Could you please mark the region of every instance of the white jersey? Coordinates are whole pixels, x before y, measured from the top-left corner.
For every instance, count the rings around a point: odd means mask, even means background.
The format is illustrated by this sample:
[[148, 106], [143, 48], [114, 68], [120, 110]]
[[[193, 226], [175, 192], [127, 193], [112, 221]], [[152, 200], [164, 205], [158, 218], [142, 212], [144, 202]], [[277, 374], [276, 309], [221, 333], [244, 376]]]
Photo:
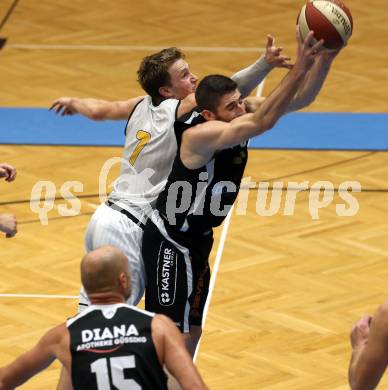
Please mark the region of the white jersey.
[[168, 99], [161, 102], [158, 106], [153, 106], [151, 96], [146, 96], [134, 109], [127, 122], [125, 146], [121, 163], [120, 175], [114, 184], [112, 193], [109, 198], [114, 202], [131, 209], [138, 206], [142, 209], [150, 205], [153, 206], [159, 194], [164, 187], [177, 151], [177, 144], [174, 129], [174, 123], [176, 118], [179, 101], [175, 99]]

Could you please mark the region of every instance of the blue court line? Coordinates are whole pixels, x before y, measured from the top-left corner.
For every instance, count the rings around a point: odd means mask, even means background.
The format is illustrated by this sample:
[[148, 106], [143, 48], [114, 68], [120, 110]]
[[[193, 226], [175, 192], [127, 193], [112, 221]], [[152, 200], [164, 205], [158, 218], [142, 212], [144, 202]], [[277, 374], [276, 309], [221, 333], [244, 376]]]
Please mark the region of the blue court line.
[[[253, 139], [250, 144], [250, 148], [289, 149], [336, 150], [388, 150], [388, 114], [331, 113], [293, 113], [282, 118], [273, 129], [262, 135]], [[9, 144], [103, 146], [122, 146], [124, 142], [124, 130], [126, 121], [104, 121], [98, 122], [89, 120], [79, 115], [64, 117], [59, 117], [46, 109], [32, 108], [0, 108], [0, 143]]]
[[251, 141], [250, 148], [288, 149], [336, 150], [388, 150], [388, 114], [356, 113], [310, 113], [293, 113], [281, 118], [274, 128]]
[[7, 144], [57, 145], [100, 146], [122, 146], [124, 143], [124, 132], [126, 121], [92, 121], [79, 115], [61, 117], [52, 112], [47, 109], [35, 108], [0, 108], [0, 143]]

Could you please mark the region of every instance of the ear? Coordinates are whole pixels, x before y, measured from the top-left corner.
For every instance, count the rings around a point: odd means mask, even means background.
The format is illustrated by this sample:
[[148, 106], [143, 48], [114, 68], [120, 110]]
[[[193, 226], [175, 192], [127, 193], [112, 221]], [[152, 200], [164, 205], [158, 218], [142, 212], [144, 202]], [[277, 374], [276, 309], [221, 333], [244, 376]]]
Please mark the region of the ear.
[[216, 120], [216, 116], [212, 111], [206, 110], [202, 110], [201, 115], [202, 113], [202, 115], [207, 121], [212, 120]]
[[158, 91], [160, 95], [161, 96], [165, 98], [172, 98], [173, 96], [172, 88], [167, 86], [163, 86], [159, 88]]
[[121, 288], [125, 291], [127, 288], [128, 284], [128, 280], [127, 275], [123, 272], [122, 271], [119, 275], [119, 283]]

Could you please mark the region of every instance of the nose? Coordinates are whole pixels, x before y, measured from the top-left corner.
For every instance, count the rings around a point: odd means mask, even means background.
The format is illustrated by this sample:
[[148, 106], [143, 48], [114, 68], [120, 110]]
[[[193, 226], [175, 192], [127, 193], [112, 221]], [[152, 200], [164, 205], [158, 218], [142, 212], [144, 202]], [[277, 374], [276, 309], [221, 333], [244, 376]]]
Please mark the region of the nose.
[[246, 113], [245, 104], [244, 102], [240, 102], [238, 105], [238, 111], [239, 115], [245, 114]]
[[198, 78], [195, 74], [191, 73], [191, 81], [192, 83], [196, 83], [198, 80]]

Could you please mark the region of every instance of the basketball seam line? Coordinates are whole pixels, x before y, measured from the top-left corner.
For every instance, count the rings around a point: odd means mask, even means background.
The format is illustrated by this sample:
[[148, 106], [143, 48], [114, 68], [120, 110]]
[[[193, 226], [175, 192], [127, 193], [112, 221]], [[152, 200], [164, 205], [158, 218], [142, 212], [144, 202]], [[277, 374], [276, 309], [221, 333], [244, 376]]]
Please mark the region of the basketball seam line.
[[[312, 7], [324, 17], [337, 32], [339, 35], [344, 45], [348, 42], [345, 42], [343, 37], [338, 28], [333, 24], [331, 22], [329, 19], [327, 19], [326, 15], [321, 12], [317, 7], [316, 8], [312, 2]], [[337, 9], [342, 10], [339, 6], [334, 3], [332, 5], [336, 7]], [[345, 16], [349, 19], [346, 13], [345, 12]], [[306, 21], [307, 19], [307, 12], [306, 14]], [[349, 21], [349, 22], [351, 25], [350, 21], [350, 19]]]

